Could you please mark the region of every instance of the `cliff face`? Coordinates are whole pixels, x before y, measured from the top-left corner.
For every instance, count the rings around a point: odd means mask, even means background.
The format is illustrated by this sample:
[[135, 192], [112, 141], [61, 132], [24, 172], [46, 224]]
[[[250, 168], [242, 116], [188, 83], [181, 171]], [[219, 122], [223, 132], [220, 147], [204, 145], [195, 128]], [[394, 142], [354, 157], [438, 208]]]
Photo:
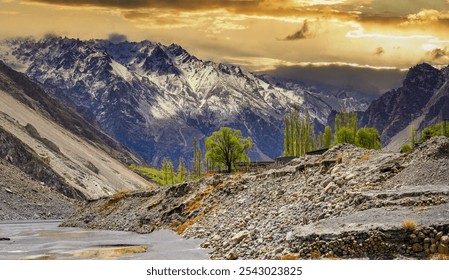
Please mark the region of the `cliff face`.
[[112, 194], [124, 190], [133, 190], [150, 188], [155, 186], [129, 170], [127, 163], [142, 162], [141, 159], [86, 121], [68, 108], [60, 104], [46, 93], [40, 86], [30, 80], [26, 76], [15, 71], [0, 63], [0, 157], [17, 167], [36, 181], [45, 183], [48, 187], [70, 198], [81, 200], [90, 199]]
[[[332, 258], [369, 258], [373, 259], [414, 258], [431, 258], [437, 253], [447, 253], [449, 226], [449, 138], [432, 138], [409, 155], [390, 152], [366, 150], [347, 145], [335, 147], [320, 156], [310, 156], [292, 161], [287, 165], [260, 172], [228, 176], [219, 175], [184, 184], [165, 187], [157, 191], [125, 194], [93, 201], [70, 217], [64, 224], [69, 226], [149, 232], [164, 228], [171, 229], [185, 236], [206, 239], [202, 246], [214, 249], [210, 257], [220, 259], [266, 259], [327, 257]], [[410, 229], [402, 225], [405, 220], [411, 220], [418, 225]]]
[[[447, 99], [449, 95], [446, 85], [447, 79], [443, 72], [427, 64], [420, 64], [410, 69], [403, 83], [402, 87], [393, 90], [386, 93], [378, 99], [372, 102], [360, 119], [360, 126], [374, 127], [378, 129], [381, 135], [383, 144], [388, 144], [391, 138], [410, 124], [414, 120], [422, 116], [426, 119], [420, 126], [423, 128], [435, 122], [435, 118], [443, 113], [446, 105], [442, 101]], [[436, 101], [436, 95], [439, 95], [438, 101]]]

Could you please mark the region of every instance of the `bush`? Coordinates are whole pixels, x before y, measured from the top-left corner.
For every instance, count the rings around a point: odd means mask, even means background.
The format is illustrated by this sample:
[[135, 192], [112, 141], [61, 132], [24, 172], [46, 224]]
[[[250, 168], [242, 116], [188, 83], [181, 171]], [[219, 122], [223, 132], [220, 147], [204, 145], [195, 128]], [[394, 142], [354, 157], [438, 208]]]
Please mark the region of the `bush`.
[[417, 225], [415, 221], [411, 220], [405, 220], [402, 222], [402, 226], [404, 230], [412, 230], [416, 229]]
[[412, 148], [410, 144], [403, 144], [401, 148], [401, 153], [405, 153], [407, 154], [411, 152], [412, 150]]

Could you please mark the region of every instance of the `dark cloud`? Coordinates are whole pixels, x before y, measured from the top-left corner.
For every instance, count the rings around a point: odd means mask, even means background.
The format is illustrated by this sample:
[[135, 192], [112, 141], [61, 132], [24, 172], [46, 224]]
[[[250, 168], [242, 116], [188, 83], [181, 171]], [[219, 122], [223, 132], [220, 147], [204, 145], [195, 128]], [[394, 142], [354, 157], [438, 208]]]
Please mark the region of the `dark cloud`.
[[385, 51], [383, 47], [377, 47], [375, 50], [374, 54], [377, 55], [381, 55], [385, 53]]
[[449, 58], [449, 50], [446, 48], [437, 48], [432, 50], [428, 52], [427, 51], [427, 55], [431, 57], [432, 60], [437, 61], [435, 60], [439, 60], [442, 58]]
[[320, 66], [281, 66], [273, 70], [263, 72], [270, 76], [283, 79], [302, 82], [310, 85], [323, 86], [351, 90], [359, 93], [370, 99], [376, 98], [390, 89], [396, 88], [401, 85], [406, 73], [399, 70], [364, 68], [338, 65]]
[[125, 0], [121, 1], [117, 0], [27, 0], [33, 2], [37, 2], [60, 5], [73, 6], [89, 6], [112, 7], [128, 9], [145, 8], [160, 8], [182, 10], [200, 10], [218, 8], [247, 8], [256, 7], [263, 0], [188, 0]]
[[112, 33], [108, 35], [108, 40], [112, 42], [113, 43], [120, 43], [128, 40], [127, 36], [123, 34], [113, 33]]
[[283, 39], [288, 41], [291, 40], [295, 40], [306, 39], [312, 37], [311, 30], [310, 32], [308, 21], [306, 20], [304, 20], [303, 24], [300, 30], [299, 30], [293, 34], [290, 35]]

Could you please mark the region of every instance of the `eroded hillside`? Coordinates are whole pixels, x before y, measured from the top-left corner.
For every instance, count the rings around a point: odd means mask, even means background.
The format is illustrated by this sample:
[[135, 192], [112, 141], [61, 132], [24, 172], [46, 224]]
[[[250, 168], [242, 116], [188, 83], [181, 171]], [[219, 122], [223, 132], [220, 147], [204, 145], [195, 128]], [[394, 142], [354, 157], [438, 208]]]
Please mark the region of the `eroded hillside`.
[[[432, 139], [418, 147], [411, 155], [362, 149], [347, 145], [338, 145], [320, 156], [310, 156], [292, 161], [288, 165], [275, 167], [264, 172], [226, 176], [218, 175], [193, 182], [167, 187], [158, 191], [124, 194], [91, 202], [72, 216], [64, 225], [71, 226], [149, 232], [163, 228], [171, 228], [184, 236], [206, 239], [202, 246], [213, 248], [212, 258], [248, 259], [313, 258], [321, 257], [390, 259], [395, 258], [429, 258], [438, 253], [448, 253], [449, 213], [449, 139], [442, 137]], [[408, 221], [412, 226], [403, 226], [403, 221]]]

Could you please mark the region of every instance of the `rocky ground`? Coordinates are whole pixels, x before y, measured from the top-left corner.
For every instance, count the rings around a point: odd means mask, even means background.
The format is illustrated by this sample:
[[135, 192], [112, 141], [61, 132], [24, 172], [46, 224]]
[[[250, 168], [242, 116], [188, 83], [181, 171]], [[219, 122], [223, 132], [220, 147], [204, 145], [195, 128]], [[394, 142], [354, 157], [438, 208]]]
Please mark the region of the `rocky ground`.
[[449, 238], [449, 138], [440, 137], [432, 139], [418, 147], [410, 155], [381, 151], [365, 150], [349, 145], [339, 145], [319, 156], [310, 156], [292, 161], [288, 165], [261, 172], [228, 176], [218, 175], [197, 181], [145, 192], [122, 194], [92, 202], [75, 213], [64, 225], [70, 226], [149, 232], [163, 228], [170, 228], [184, 236], [204, 239], [202, 246], [212, 248], [211, 259], [285, 259], [308, 258], [362, 258], [379, 259], [412, 258], [447, 258]]
[[35, 181], [29, 176], [5, 160], [0, 159], [0, 220], [48, 220], [61, 219], [65, 218], [75, 210], [80, 204], [74, 200], [70, 199], [48, 187], [43, 183]]

